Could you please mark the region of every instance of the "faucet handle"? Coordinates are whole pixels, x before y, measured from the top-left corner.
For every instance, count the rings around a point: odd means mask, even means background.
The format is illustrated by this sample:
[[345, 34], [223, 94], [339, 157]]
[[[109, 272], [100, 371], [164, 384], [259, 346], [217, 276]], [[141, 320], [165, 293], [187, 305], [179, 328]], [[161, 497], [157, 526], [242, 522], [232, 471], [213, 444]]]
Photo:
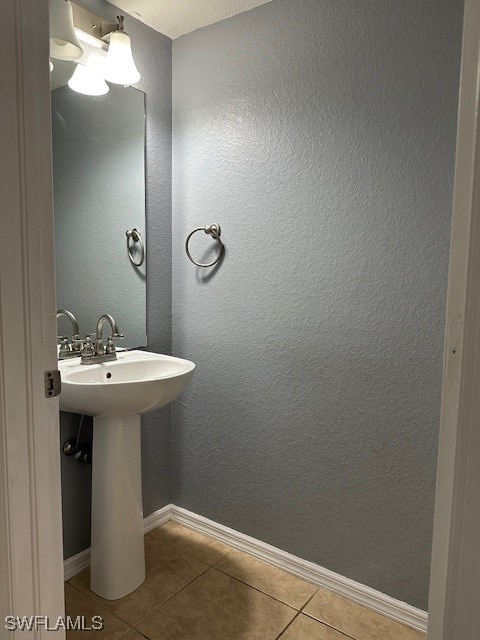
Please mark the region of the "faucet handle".
[[93, 358], [95, 352], [91, 336], [88, 333], [84, 341], [83, 346], [81, 350], [81, 364], [87, 365], [92, 364]]
[[91, 336], [87, 334], [86, 338], [85, 338], [81, 352], [82, 356], [89, 356], [93, 355], [94, 351], [93, 344]]
[[80, 338], [80, 336], [79, 335], [76, 335], [72, 336], [72, 344], [71, 342], [72, 347], [72, 351], [74, 351], [80, 353], [83, 348], [85, 341], [84, 339]]
[[111, 354], [116, 352], [115, 345], [113, 339], [114, 335], [112, 335], [108, 337], [107, 342], [105, 349], [105, 353], [107, 354]]
[[70, 354], [70, 344], [69, 344], [67, 336], [59, 336], [60, 341], [59, 358], [63, 358], [69, 354]]
[[116, 352], [116, 348], [114, 342], [115, 339], [120, 339], [124, 337], [123, 333], [116, 332], [114, 333], [108, 337], [107, 342], [105, 349], [105, 353], [107, 354], [111, 354]]

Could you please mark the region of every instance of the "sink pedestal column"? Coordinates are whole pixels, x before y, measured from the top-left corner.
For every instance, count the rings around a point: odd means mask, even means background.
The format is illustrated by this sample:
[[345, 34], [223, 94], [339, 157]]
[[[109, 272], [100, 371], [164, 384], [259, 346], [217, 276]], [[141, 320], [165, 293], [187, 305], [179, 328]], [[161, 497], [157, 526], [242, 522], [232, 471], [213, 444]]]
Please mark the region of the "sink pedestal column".
[[106, 599], [113, 600], [126, 596], [137, 588], [145, 579], [145, 566], [141, 466], [141, 419], [139, 415], [131, 415], [127, 417], [95, 417], [93, 431], [92, 479], [91, 574], [91, 590]]

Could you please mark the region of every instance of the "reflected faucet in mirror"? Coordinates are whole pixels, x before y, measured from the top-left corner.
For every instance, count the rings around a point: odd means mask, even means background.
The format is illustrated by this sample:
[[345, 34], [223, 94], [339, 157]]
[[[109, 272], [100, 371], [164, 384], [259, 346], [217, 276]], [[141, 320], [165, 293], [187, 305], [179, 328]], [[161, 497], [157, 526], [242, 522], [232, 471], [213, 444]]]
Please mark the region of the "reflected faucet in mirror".
[[72, 327], [72, 332], [71, 341], [69, 342], [67, 335], [58, 335], [56, 339], [60, 341], [60, 346], [58, 356], [59, 360], [75, 357], [79, 357], [83, 346], [83, 340], [80, 339], [79, 330], [79, 326], [76, 318], [73, 313], [65, 309], [57, 310], [56, 318], [58, 319], [63, 316], [70, 320]]

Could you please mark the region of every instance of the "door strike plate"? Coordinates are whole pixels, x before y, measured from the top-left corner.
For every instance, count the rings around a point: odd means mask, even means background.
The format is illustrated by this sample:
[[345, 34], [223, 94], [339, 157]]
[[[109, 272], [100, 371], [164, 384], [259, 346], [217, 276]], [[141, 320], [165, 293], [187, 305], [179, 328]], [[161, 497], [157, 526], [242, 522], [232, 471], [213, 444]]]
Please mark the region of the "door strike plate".
[[48, 398], [54, 397], [59, 395], [61, 391], [61, 375], [59, 370], [51, 370], [45, 372], [44, 375], [45, 397]]

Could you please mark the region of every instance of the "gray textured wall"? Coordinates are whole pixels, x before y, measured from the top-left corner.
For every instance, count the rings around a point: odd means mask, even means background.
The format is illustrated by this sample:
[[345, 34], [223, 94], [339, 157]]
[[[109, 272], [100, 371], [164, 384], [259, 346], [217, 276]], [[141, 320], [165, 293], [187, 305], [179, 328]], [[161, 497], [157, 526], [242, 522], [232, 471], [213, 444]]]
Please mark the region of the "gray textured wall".
[[[173, 352], [196, 362], [198, 368], [192, 386], [173, 407], [172, 454], [173, 502], [422, 608], [427, 604], [435, 473], [462, 13], [462, 0], [276, 0], [257, 9], [180, 38], [173, 45], [174, 108], [173, 249]], [[191, 228], [219, 221], [227, 249], [223, 265], [210, 277], [187, 261], [182, 244]], [[199, 256], [208, 244], [206, 236], [195, 246]]]
[[[147, 261], [147, 345], [149, 350], [164, 353], [171, 353], [171, 154], [172, 146], [171, 123], [171, 40], [132, 18], [127, 16], [126, 29], [131, 36], [135, 59], [142, 78], [137, 87], [146, 93], [146, 209], [148, 246]], [[142, 454], [144, 514], [147, 515], [169, 502], [170, 426], [170, 406], [142, 418]], [[85, 468], [62, 456], [62, 484], [64, 531], [64, 553], [67, 558], [90, 545], [90, 467]], [[113, 21], [118, 10], [104, 0], [78, 0], [80, 4]], [[79, 418], [72, 414], [61, 414], [61, 443], [75, 432]], [[88, 420], [86, 424], [87, 435], [92, 421]]]

